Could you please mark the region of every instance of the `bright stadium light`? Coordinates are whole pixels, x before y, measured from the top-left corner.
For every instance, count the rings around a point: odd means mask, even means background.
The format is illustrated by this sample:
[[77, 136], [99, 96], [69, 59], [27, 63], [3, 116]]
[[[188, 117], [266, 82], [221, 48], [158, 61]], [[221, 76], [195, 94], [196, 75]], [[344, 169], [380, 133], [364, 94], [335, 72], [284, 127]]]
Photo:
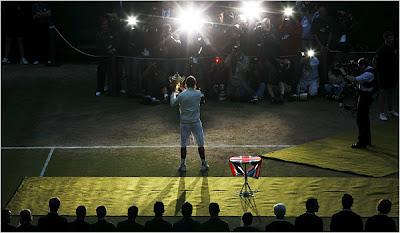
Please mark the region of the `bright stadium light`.
[[186, 31], [189, 33], [195, 31], [200, 31], [205, 21], [202, 15], [202, 11], [194, 9], [192, 8], [194, 7], [190, 7], [186, 9], [182, 9], [178, 18], [179, 24], [180, 24], [180, 28], [178, 29]]
[[293, 14], [294, 13], [293, 8], [289, 7], [286, 7], [285, 9], [284, 7], [283, 14], [285, 17], [291, 17]]
[[261, 4], [263, 2], [259, 1], [245, 1], [243, 2], [242, 3], [242, 7], [240, 8], [241, 14], [249, 20], [253, 19], [257, 19], [261, 17], [260, 16], [263, 10], [262, 11]]
[[135, 29], [134, 28], [137, 24], [138, 22], [137, 17], [133, 16], [128, 16], [127, 20], [126, 21], [129, 27], [130, 25], [131, 29]]
[[309, 49], [307, 52], [307, 56], [310, 57], [310, 58], [315, 56], [315, 51], [313, 49]]

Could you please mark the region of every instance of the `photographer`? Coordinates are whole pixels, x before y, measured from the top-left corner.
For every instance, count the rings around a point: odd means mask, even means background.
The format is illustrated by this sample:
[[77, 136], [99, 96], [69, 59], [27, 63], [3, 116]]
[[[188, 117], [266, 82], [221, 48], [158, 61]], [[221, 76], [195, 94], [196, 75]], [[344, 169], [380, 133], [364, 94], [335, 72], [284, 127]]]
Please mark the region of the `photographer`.
[[[107, 15], [100, 18], [100, 30], [96, 36], [96, 46], [97, 54], [101, 56], [110, 56], [114, 56], [117, 52], [117, 50], [119, 45], [118, 41], [118, 37], [115, 26], [112, 19], [110, 15]], [[108, 78], [108, 83], [111, 83], [112, 63], [110, 57], [102, 58], [100, 59], [97, 69], [97, 83], [96, 96], [104, 95], [106, 78]], [[119, 93], [120, 86], [120, 82], [117, 82], [117, 88]]]
[[32, 36], [34, 47], [33, 45], [34, 60], [33, 64], [39, 64], [39, 62], [46, 62], [49, 64], [51, 64], [49, 43], [50, 43], [50, 33], [49, 28], [52, 24], [52, 12], [49, 4], [42, 2], [35, 2], [32, 6], [32, 19], [33, 17], [32, 26], [34, 33]]
[[250, 63], [247, 75], [247, 79], [244, 83], [244, 88], [245, 96], [252, 99], [248, 102], [253, 103], [257, 103], [264, 98], [264, 94], [266, 87], [265, 73], [266, 73], [265, 69], [257, 58], [253, 58]]
[[303, 61], [303, 73], [301, 78], [299, 81], [297, 88], [297, 94], [306, 93], [307, 93], [312, 97], [317, 95], [318, 94], [319, 84], [319, 79], [318, 67], [320, 63], [317, 57], [313, 56], [309, 57], [309, 56], [303, 58], [302, 63]]
[[277, 35], [276, 28], [275, 30], [274, 26], [269, 18], [263, 18], [260, 23], [255, 29], [255, 42], [253, 46], [257, 46], [256, 51], [257, 49], [257, 57], [261, 60], [272, 58], [273, 59], [277, 58], [281, 53], [281, 49], [282, 50], [280, 45], [279, 40], [276, 35]]
[[290, 91], [289, 79], [290, 73], [289, 74], [290, 65], [290, 61], [287, 59], [273, 59], [275, 60], [266, 59], [264, 63], [267, 70], [267, 90], [269, 95], [271, 99], [270, 100], [272, 104], [284, 104], [284, 94]]
[[228, 67], [229, 73], [229, 77], [227, 85], [227, 93], [228, 97], [232, 100], [236, 100], [243, 101], [246, 97], [244, 91], [247, 73], [249, 66], [249, 58], [245, 56], [243, 52], [237, 44], [233, 49], [230, 55], [229, 54], [225, 61], [225, 65]]
[[357, 114], [357, 123], [359, 131], [358, 141], [354, 144], [350, 146], [355, 149], [366, 148], [367, 145], [371, 145], [371, 138], [370, 123], [369, 112], [370, 106], [373, 100], [372, 96], [375, 89], [376, 83], [374, 75], [374, 70], [368, 63], [366, 59], [360, 58], [358, 62], [359, 69], [363, 72], [359, 76], [355, 77], [347, 75], [346, 78], [353, 82], [357, 83], [358, 87], [358, 91]]
[[167, 92], [166, 90], [169, 85], [167, 78], [166, 70], [162, 68], [160, 64], [156, 62], [152, 62], [143, 72], [143, 90], [144, 98], [142, 102], [143, 104], [150, 105], [160, 104], [162, 100], [166, 99], [165, 95]]
[[316, 16], [313, 21], [311, 30], [314, 36], [315, 42], [314, 47], [317, 47], [320, 52], [320, 72], [321, 70], [320, 76], [321, 82], [324, 83], [328, 80], [328, 76], [329, 48], [330, 50], [333, 34], [333, 22], [332, 18], [328, 14], [327, 9], [323, 6], [319, 6]]
[[181, 41], [176, 34], [172, 33], [172, 26], [169, 24], [163, 24], [162, 26], [160, 38], [160, 42], [158, 50], [158, 56], [165, 58], [169, 60], [161, 62], [167, 71], [167, 75], [172, 75], [176, 73], [176, 72], [183, 73], [184, 69], [184, 65], [185, 61], [179, 61], [174, 58], [180, 57], [182, 52], [182, 45]]
[[399, 67], [398, 54], [394, 41], [394, 36], [392, 32], [388, 31], [383, 34], [384, 43], [378, 50], [376, 54], [376, 61], [377, 77], [379, 84], [379, 111], [380, 109], [379, 119], [383, 121], [387, 121], [388, 117], [385, 111], [385, 102], [388, 104], [387, 109], [389, 114], [395, 117], [399, 116], [397, 112], [393, 109], [394, 90], [398, 84], [398, 71]]
[[17, 39], [16, 40], [18, 44], [18, 48], [20, 53], [20, 63], [25, 65], [29, 63], [25, 57], [25, 44], [24, 39], [26, 36], [27, 27], [26, 26], [29, 19], [27, 17], [25, 4], [19, 2], [15, 2], [9, 1], [11, 2], [6, 2], [2, 3], [2, 22], [6, 22], [4, 26], [3, 26], [6, 37], [4, 51], [5, 49], [4, 55], [5, 55], [1, 62], [4, 64], [10, 64], [11, 62], [10, 58], [12, 46], [13, 39]]
[[324, 83], [324, 89], [326, 93], [328, 99], [330, 99], [339, 100], [343, 98], [342, 94], [345, 87], [347, 83], [346, 78], [345, 80], [346, 73], [343, 67], [341, 67], [339, 63], [335, 63], [328, 73], [328, 83]]

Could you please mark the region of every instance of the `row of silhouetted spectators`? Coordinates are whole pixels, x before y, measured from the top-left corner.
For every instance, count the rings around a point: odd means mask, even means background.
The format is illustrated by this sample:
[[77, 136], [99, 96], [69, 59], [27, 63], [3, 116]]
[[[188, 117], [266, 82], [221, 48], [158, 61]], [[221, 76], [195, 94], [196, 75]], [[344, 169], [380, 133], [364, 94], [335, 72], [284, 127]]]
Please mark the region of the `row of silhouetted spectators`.
[[[294, 224], [289, 221], [285, 218], [286, 210], [286, 206], [282, 203], [278, 203], [273, 206], [276, 218], [262, 229], [253, 226], [253, 215], [249, 212], [244, 213], [242, 217], [242, 225], [233, 229], [230, 228], [228, 223], [219, 218], [220, 209], [218, 203], [209, 203], [209, 210], [210, 218], [206, 221], [202, 223], [192, 218], [193, 207], [189, 202], [185, 202], [181, 208], [182, 218], [173, 224], [163, 219], [163, 215], [165, 210], [163, 202], [156, 202], [154, 205], [154, 218], [148, 221], [143, 225], [136, 222], [139, 209], [135, 206], [128, 207], [128, 219], [115, 224], [106, 219], [107, 214], [107, 210], [105, 206], [96, 207], [97, 221], [92, 224], [85, 221], [86, 214], [86, 210], [85, 206], [78, 206], [76, 210], [76, 219], [69, 223], [65, 217], [59, 216], [58, 211], [61, 203], [59, 199], [57, 197], [49, 199], [49, 213], [38, 220], [38, 226], [32, 224], [32, 214], [29, 209], [25, 209], [20, 212], [20, 220], [17, 227], [10, 225], [11, 211], [7, 209], [2, 210], [2, 220], [1, 231], [39, 231], [58, 232], [62, 231], [85, 232], [91, 231], [102, 232], [120, 231], [123, 232], [150, 232], [171, 231], [186, 232], [201, 231], [206, 232], [239, 231], [252, 232], [256, 231], [279, 232], [303, 231], [315, 232], [324, 230], [323, 222], [321, 218], [316, 214], [320, 208], [316, 198], [309, 198], [306, 202], [306, 212], [297, 217]], [[377, 214], [367, 219], [364, 226], [362, 219], [358, 214], [352, 211], [353, 197], [348, 194], [344, 194], [342, 198], [342, 203], [343, 209], [332, 216], [330, 226], [330, 231], [368, 231], [391, 232], [397, 231], [395, 221], [391, 218], [387, 216], [391, 209], [392, 204], [390, 200], [386, 199], [382, 199], [378, 202], [377, 209]]]

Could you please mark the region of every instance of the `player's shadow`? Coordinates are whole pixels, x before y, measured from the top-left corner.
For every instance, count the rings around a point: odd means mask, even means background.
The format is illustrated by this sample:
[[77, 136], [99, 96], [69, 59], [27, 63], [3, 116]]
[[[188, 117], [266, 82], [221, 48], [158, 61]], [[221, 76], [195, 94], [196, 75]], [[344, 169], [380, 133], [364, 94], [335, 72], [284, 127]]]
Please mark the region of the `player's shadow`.
[[201, 190], [201, 204], [196, 206], [196, 216], [207, 216], [209, 213], [208, 206], [209, 208], [210, 200], [210, 194], [208, 177], [206, 176], [204, 177], [202, 177]]
[[168, 208], [174, 208], [175, 210], [174, 215], [174, 216], [178, 216], [178, 215], [181, 210], [183, 204], [185, 203], [188, 196], [189, 195], [193, 194], [193, 191], [200, 180], [202, 178], [198, 177], [195, 177], [192, 181], [192, 182], [187, 185], [186, 182], [186, 178], [184, 177], [180, 177], [179, 180], [178, 191], [177, 196], [177, 200], [175, 204], [175, 208], [172, 206], [174, 204], [171, 201], [171, 206], [168, 206]]
[[174, 216], [177, 216], [183, 204], [185, 203], [186, 199], [186, 194], [185, 179], [184, 177], [180, 177], [179, 180], [178, 195], [176, 203]]

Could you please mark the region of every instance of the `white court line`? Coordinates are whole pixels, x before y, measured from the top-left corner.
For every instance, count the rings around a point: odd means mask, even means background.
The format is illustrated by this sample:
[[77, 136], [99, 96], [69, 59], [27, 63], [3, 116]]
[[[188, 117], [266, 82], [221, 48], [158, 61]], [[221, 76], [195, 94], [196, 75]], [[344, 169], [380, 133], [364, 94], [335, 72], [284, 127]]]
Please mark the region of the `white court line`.
[[40, 177], [44, 177], [43, 176], [47, 168], [49, 162], [52, 156], [55, 149], [56, 148], [52, 147], [45, 162], [41, 172], [40, 175]]
[[[18, 147], [10, 146], [1, 147], [2, 150], [7, 150], [28, 149], [26, 150], [33, 149], [109, 149], [132, 148], [178, 148], [182, 146], [178, 145], [122, 145], [120, 146], [22, 146]], [[272, 144], [266, 145], [232, 145], [224, 144], [214, 145], [210, 144], [212, 145], [207, 145], [204, 147], [209, 148], [285, 148], [294, 146], [296, 145], [284, 145], [286, 144], [281, 145], [277, 144], [277, 145]], [[190, 145], [192, 146], [187, 146], [190, 147], [198, 147], [195, 145]]]

